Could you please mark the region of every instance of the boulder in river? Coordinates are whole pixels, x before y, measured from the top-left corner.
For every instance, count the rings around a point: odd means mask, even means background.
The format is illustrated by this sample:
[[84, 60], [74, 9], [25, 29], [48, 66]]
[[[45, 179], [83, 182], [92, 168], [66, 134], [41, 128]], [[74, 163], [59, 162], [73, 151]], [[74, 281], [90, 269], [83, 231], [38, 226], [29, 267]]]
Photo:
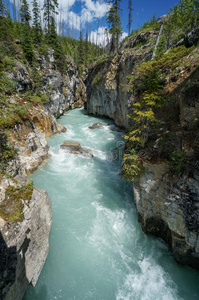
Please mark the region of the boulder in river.
[[91, 129], [96, 129], [100, 128], [104, 126], [102, 123], [95, 123], [92, 125], [88, 127]]
[[66, 150], [70, 153], [74, 154], [78, 154], [82, 155], [86, 157], [93, 157], [93, 155], [90, 149], [86, 148], [81, 146], [80, 143], [76, 142], [66, 141], [61, 145], [60, 144], [60, 148]]

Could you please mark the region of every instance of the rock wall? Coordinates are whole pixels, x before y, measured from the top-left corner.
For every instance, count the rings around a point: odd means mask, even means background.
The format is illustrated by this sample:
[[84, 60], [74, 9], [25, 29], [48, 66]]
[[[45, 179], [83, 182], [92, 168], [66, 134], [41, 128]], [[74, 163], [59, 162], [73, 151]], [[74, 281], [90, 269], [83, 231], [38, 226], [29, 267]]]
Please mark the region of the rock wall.
[[[36, 170], [49, 156], [48, 152], [49, 148], [46, 139], [54, 134], [66, 131], [65, 127], [57, 123], [56, 119], [67, 110], [77, 107], [81, 107], [85, 100], [85, 87], [78, 74], [77, 69], [73, 62], [68, 57], [66, 70], [63, 75], [55, 69], [55, 64], [53, 51], [49, 49], [47, 57], [39, 57], [37, 54], [37, 60], [39, 64], [38, 71], [41, 78], [41, 91], [43, 95], [47, 95], [49, 99], [43, 106], [33, 99], [26, 101], [26, 93], [34, 90], [35, 83], [32, 74], [33, 70], [18, 62], [15, 64], [15, 68], [7, 71], [8, 77], [16, 82], [18, 94], [9, 96], [7, 100], [12, 105], [21, 107], [28, 102], [32, 102], [27, 114], [22, 116], [21, 121], [12, 126], [7, 132], [7, 136], [10, 143], [17, 149], [17, 153], [13, 159], [9, 160], [4, 175], [0, 174], [0, 250], [1, 254], [0, 259], [0, 299], [11, 300], [20, 300], [22, 299], [29, 284], [35, 286], [48, 254], [49, 246], [48, 242], [52, 219], [52, 212], [51, 201], [46, 192], [40, 189], [34, 188], [29, 200], [31, 188], [27, 182], [26, 176]], [[0, 143], [0, 159], [1, 157], [1, 150], [4, 145], [3, 139]], [[0, 131], [0, 136], [4, 137], [4, 133]], [[24, 194], [25, 189], [28, 193]]]
[[[20, 300], [22, 299], [29, 284], [35, 286], [48, 254], [49, 246], [48, 238], [50, 231], [52, 219], [52, 212], [51, 201], [46, 192], [40, 189], [34, 189], [30, 200], [25, 199], [21, 199], [22, 211], [23, 216], [21, 222], [10, 222], [6, 221], [0, 217], [0, 247], [1, 251], [0, 262], [0, 299], [11, 300]], [[2, 180], [0, 187], [0, 209], [5, 201], [5, 191], [8, 186], [16, 187], [16, 185], [26, 184], [26, 179], [19, 176], [14, 179], [16, 180], [6, 179]]]
[[39, 80], [40, 87], [42, 95], [47, 95], [47, 100], [44, 106], [49, 113], [57, 118], [65, 112], [65, 111], [82, 106], [86, 100], [85, 86], [77, 71], [77, 67], [74, 63], [71, 58], [65, 58], [67, 66], [63, 74], [58, 71], [55, 66], [54, 50], [48, 48], [48, 54], [42, 57], [35, 53], [38, 65], [36, 71], [37, 69], [37, 75], [39, 78], [35, 79], [33, 75], [34, 71], [31, 67], [28, 68], [23, 64], [17, 61], [14, 68], [6, 71], [8, 78], [16, 82], [17, 83], [16, 90], [22, 94], [32, 90], [33, 91], [37, 82], [35, 81]]
[[[198, 58], [198, 48], [193, 48], [192, 52], [181, 60], [176, 68], [164, 73], [165, 79], [164, 96], [167, 100], [165, 104], [160, 110], [156, 109], [155, 115], [159, 121], [154, 129], [148, 130], [146, 139], [143, 143], [140, 159], [143, 165], [143, 171], [133, 183], [138, 219], [145, 233], [152, 234], [162, 238], [171, 246], [176, 260], [180, 263], [199, 269], [199, 151], [199, 121], [198, 117], [199, 113], [198, 81], [199, 77]], [[128, 75], [136, 75], [134, 66], [151, 59], [152, 51], [158, 33], [153, 31], [145, 31], [127, 40], [121, 48], [119, 53], [112, 58], [95, 65], [91, 70], [86, 81], [87, 91], [87, 110], [89, 114], [109, 117], [115, 120], [116, 125], [127, 128], [131, 125], [127, 116], [132, 110], [133, 102], [139, 101], [140, 93], [135, 82], [131, 82], [133, 91], [128, 92]], [[184, 165], [181, 171], [175, 171], [168, 162], [169, 156], [173, 151], [180, 152], [184, 160]], [[174, 165], [178, 166], [175, 160]]]
[[[48, 242], [52, 219], [52, 212], [51, 201], [47, 193], [43, 190], [34, 188], [30, 199], [29, 200], [23, 190], [30, 188], [25, 177], [37, 169], [48, 157], [48, 146], [46, 138], [56, 133], [60, 133], [66, 130], [64, 126], [58, 124], [54, 116], [50, 116], [48, 112], [44, 110], [41, 105], [36, 104], [29, 109], [27, 118], [21, 123], [14, 126], [8, 133], [8, 138], [12, 145], [18, 149], [15, 158], [9, 161], [6, 170], [6, 175], [0, 176], [0, 250], [1, 254], [0, 259], [0, 299], [11, 300], [20, 300], [22, 299], [29, 284], [35, 286], [48, 254], [49, 246]], [[12, 187], [10, 196], [6, 195], [6, 189]], [[21, 197], [19, 197], [16, 193], [21, 193]], [[8, 179], [9, 174], [13, 179]]]
[[82, 106], [86, 99], [85, 87], [83, 82], [81, 78], [79, 77], [76, 65], [73, 62], [70, 58], [66, 58], [67, 63], [67, 67], [63, 74], [61, 74], [57, 71], [53, 70], [52, 67], [49, 67], [47, 73], [46, 71], [43, 77], [43, 89], [46, 93], [49, 86], [51, 90], [50, 97], [50, 101], [44, 105], [45, 109], [52, 115], [54, 115], [57, 119], [61, 115], [67, 110], [76, 108]]
[[48, 152], [49, 148], [46, 139], [47, 138], [56, 133], [66, 132], [66, 128], [62, 125], [58, 124], [54, 116], [50, 116], [43, 108], [41, 105], [37, 104], [38, 105], [32, 107], [29, 111], [28, 118], [24, 120], [22, 124], [16, 124], [9, 134], [9, 139], [13, 146], [18, 149], [17, 155], [15, 159], [9, 162], [9, 168], [7, 168], [7, 172], [9, 175], [20, 174], [24, 176], [28, 175], [34, 171], [42, 164], [43, 164], [48, 157]]
[[[158, 32], [154, 30], [143, 32], [128, 40], [128, 48], [126, 44], [122, 46], [119, 53], [111, 59], [109, 58], [100, 63], [95, 65], [90, 71], [85, 83], [87, 88], [87, 100], [85, 107], [89, 114], [100, 116], [106, 116], [114, 120], [117, 126], [128, 128], [130, 123], [127, 115], [131, 112], [133, 100], [132, 95], [128, 90], [127, 85], [127, 76], [132, 74], [135, 65], [150, 59], [152, 55], [152, 51], [151, 50], [155, 43]], [[142, 43], [143, 47], [138, 47]]]
[[152, 234], [162, 238], [164, 240], [170, 245], [173, 251], [175, 259], [181, 264], [184, 264], [199, 269], [199, 180], [199, 168], [196, 167], [192, 176], [188, 175], [187, 172], [178, 176], [171, 176], [168, 169], [168, 165], [164, 163], [157, 164], [146, 164], [145, 169], [146, 173], [140, 176], [133, 184], [136, 205], [138, 216], [138, 220], [141, 224], [142, 228], [145, 233]]

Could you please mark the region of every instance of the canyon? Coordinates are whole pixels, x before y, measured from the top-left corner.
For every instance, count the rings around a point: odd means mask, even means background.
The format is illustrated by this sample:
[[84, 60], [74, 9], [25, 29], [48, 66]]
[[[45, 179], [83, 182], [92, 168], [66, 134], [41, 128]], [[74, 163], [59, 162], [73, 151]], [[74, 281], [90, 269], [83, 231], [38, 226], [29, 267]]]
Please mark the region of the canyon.
[[[65, 127], [59, 124], [56, 120], [68, 110], [85, 106], [89, 114], [98, 117], [108, 117], [113, 120], [117, 126], [127, 130], [134, 126], [134, 121], [128, 117], [140, 96], [140, 92], [136, 86], [136, 78], [133, 87], [133, 92], [128, 89], [128, 76], [133, 76], [137, 65], [151, 61], [154, 46], [158, 36], [158, 30], [146, 30], [130, 38], [124, 43], [116, 54], [106, 58], [89, 69], [84, 83], [80, 77], [72, 59], [66, 57], [67, 67], [63, 74], [56, 70], [53, 50], [49, 48], [47, 57], [36, 56], [42, 78], [42, 92], [48, 93], [49, 99], [44, 103], [34, 103], [28, 110], [28, 115], [20, 124], [16, 124], [8, 131], [8, 140], [17, 149], [17, 154], [6, 167], [6, 176], [1, 178], [0, 191], [0, 208], [1, 246], [4, 254], [1, 258], [0, 265], [3, 270], [0, 280], [1, 294], [2, 299], [10, 300], [22, 298], [29, 283], [35, 286], [47, 256], [49, 247], [48, 238], [52, 220], [52, 210], [50, 198], [45, 191], [27, 185], [27, 177], [46, 161], [49, 156], [49, 148], [46, 138], [66, 131]], [[162, 109], [157, 111], [159, 122], [158, 134], [150, 131], [142, 151], [145, 154], [140, 157], [143, 169], [133, 183], [133, 188], [138, 219], [144, 232], [160, 237], [168, 243], [172, 249], [175, 259], [180, 263], [199, 269], [199, 194], [198, 173], [199, 169], [198, 156], [198, 121], [199, 107], [198, 103], [199, 50], [197, 46], [188, 53], [178, 60], [175, 67], [165, 71], [165, 79], [164, 96], [171, 99]], [[16, 63], [14, 70], [7, 71], [7, 76], [17, 84], [15, 97], [9, 96], [9, 102], [14, 105], [19, 102], [21, 106], [26, 102], [19, 92], [23, 94], [33, 87], [35, 83], [25, 65], [21, 63]], [[181, 151], [186, 158], [186, 167], [177, 174], [173, 172], [164, 155], [171, 146]], [[17, 202], [17, 206], [9, 211], [7, 209], [11, 197], [10, 192], [17, 197], [25, 189], [26, 197]], [[4, 139], [2, 134], [0, 149], [5, 147]], [[170, 118], [166, 117], [170, 111]]]

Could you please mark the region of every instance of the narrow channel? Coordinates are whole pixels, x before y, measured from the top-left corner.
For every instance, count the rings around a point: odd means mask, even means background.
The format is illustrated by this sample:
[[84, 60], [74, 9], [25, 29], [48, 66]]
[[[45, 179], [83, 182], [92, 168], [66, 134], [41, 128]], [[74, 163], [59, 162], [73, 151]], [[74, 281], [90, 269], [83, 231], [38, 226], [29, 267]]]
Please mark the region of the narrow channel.
[[[37, 284], [35, 288], [29, 287], [23, 300], [51, 300], [55, 299], [74, 300], [159, 300], [182, 299], [190, 300], [199, 299], [199, 273], [186, 267], [179, 266], [174, 260], [171, 252], [166, 244], [162, 240], [145, 235], [138, 224], [131, 183], [123, 181], [119, 175], [121, 161], [116, 160], [119, 156], [110, 155], [110, 151], [118, 145], [122, 145], [123, 135], [110, 120], [87, 116], [83, 109], [75, 109], [59, 119], [60, 123], [66, 126], [67, 132], [54, 136], [48, 140], [51, 156], [47, 164], [42, 167], [30, 177], [38, 188], [46, 189], [52, 201], [53, 211], [53, 220], [50, 238], [50, 248], [48, 257]], [[95, 158], [85, 157], [67, 153], [59, 147], [65, 140], [78, 142], [83, 146], [91, 148]], [[101, 122], [104, 126], [97, 129], [87, 128], [95, 122]]]

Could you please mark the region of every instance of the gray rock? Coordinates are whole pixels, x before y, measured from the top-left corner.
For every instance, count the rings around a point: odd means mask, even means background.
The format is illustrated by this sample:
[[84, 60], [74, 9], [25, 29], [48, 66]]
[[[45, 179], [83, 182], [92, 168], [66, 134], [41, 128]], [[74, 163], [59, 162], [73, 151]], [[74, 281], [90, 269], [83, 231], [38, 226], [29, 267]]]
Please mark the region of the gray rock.
[[[158, 236], [165, 240], [171, 247], [177, 262], [199, 269], [199, 177], [199, 165], [197, 158], [198, 153], [191, 140], [185, 139], [180, 142], [176, 137], [175, 144], [176, 150], [178, 145], [182, 145], [183, 153], [192, 160], [192, 166], [187, 168], [181, 175], [175, 177], [168, 171], [168, 164], [164, 163], [150, 163], [145, 159], [146, 153], [144, 149], [143, 154], [143, 168], [145, 172], [141, 172], [138, 178], [134, 181], [133, 186], [138, 217], [140, 223], [144, 232]], [[105, 117], [106, 116], [114, 120], [118, 127], [133, 128], [133, 121], [127, 117], [132, 111], [133, 105], [140, 97], [136, 90], [136, 84], [132, 85], [133, 91], [129, 92], [126, 88], [128, 84], [127, 76], [132, 75], [136, 75], [135, 66], [145, 61], [150, 60], [152, 47], [157, 38], [157, 33], [151, 29], [147, 31], [130, 38], [125, 42], [120, 50], [123, 50], [122, 55], [101, 62], [97, 64], [90, 70], [86, 80], [87, 92], [87, 101], [86, 106], [88, 114]], [[193, 135], [198, 127], [197, 121], [199, 113], [198, 96], [198, 73], [196, 72], [194, 79], [195, 84], [191, 87], [191, 75], [185, 83], [187, 84], [186, 91], [182, 89], [176, 97], [179, 101], [180, 111], [179, 118], [180, 122], [179, 127], [187, 129], [194, 128]], [[199, 37], [198, 32], [199, 28], [195, 28], [188, 36], [190, 43], [196, 43]], [[114, 160], [118, 158], [117, 150], [113, 150], [110, 154], [110, 160]], [[153, 145], [156, 150], [159, 148], [160, 139], [156, 139]], [[140, 42], [145, 43], [145, 47], [141, 49], [138, 46]], [[179, 76], [182, 70], [179, 67], [175, 69]], [[161, 125], [163, 129], [167, 125], [162, 122]], [[197, 136], [195, 140], [195, 145], [199, 143]], [[137, 49], [131, 49], [131, 47], [137, 47]], [[165, 134], [169, 134], [168, 128]]]
[[48, 254], [49, 246], [49, 236], [52, 220], [52, 208], [50, 199], [45, 191], [38, 189], [34, 189], [31, 199], [27, 206], [24, 198], [24, 210], [23, 208], [24, 219], [22, 222], [12, 223], [7, 222], [0, 218], [0, 245], [1, 249], [0, 264], [0, 299], [9, 300], [20, 300], [22, 299], [29, 284], [35, 286]]
[[[87, 93], [87, 103], [85, 104], [88, 114], [96, 116], [105, 116], [113, 119], [118, 127], [125, 128], [127, 129], [131, 124], [131, 119], [126, 117], [131, 113], [134, 95], [126, 89], [127, 83], [126, 77], [131, 75], [135, 65], [148, 60], [151, 56], [152, 42], [143, 50], [142, 54], [131, 51], [123, 51], [118, 59], [112, 57], [112, 59], [101, 61], [103, 62], [97, 64], [90, 70], [85, 82]], [[134, 37], [128, 41], [129, 48], [137, 46], [140, 42], [145, 43], [150, 39], [156, 38], [158, 34], [153, 31], [146, 31], [148, 32], [141, 33], [135, 39]]]
[[197, 241], [199, 236], [199, 225], [198, 221], [199, 217], [199, 212], [197, 209], [199, 202], [199, 193], [198, 182], [191, 178], [188, 179], [186, 174], [179, 177], [169, 178], [168, 165], [162, 163], [160, 164], [147, 164], [146, 170], [145, 174], [140, 175], [139, 178], [134, 181], [133, 185], [136, 207], [138, 215], [138, 220], [141, 224], [142, 228], [145, 233], [152, 234], [162, 238], [164, 240], [170, 245], [173, 251], [175, 259], [181, 264], [188, 265], [199, 270], [199, 250]]
[[33, 85], [33, 83], [28, 72], [26, 68], [22, 63], [16, 62], [15, 64], [15, 68], [13, 71], [12, 69], [6, 72], [9, 79], [13, 80], [17, 82], [17, 86], [16, 90], [21, 92], [22, 91], [29, 90], [27, 89], [32, 89]]
[[95, 123], [92, 125], [88, 127], [91, 129], [96, 129], [100, 128], [104, 126], [102, 123]]
[[90, 149], [83, 147], [81, 147], [80, 143], [76, 142], [65, 141], [61, 146], [60, 144], [60, 148], [68, 151], [69, 153], [82, 155], [86, 157], [91, 157], [92, 159], [93, 155]]

